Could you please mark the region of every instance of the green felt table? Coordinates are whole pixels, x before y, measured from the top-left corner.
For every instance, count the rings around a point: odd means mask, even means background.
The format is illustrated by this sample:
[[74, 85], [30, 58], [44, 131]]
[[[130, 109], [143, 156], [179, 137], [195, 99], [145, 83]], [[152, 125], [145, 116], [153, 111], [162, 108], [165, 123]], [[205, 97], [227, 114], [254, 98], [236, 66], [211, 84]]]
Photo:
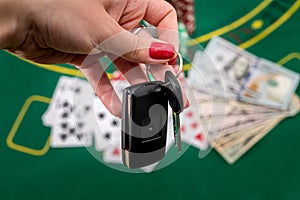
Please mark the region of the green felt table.
[[[216, 200], [223, 199], [256, 200], [265, 199], [300, 200], [300, 151], [298, 150], [300, 138], [300, 115], [284, 120], [240, 159], [233, 165], [227, 164], [217, 152], [212, 151], [205, 157], [199, 160], [197, 148], [189, 147], [181, 157], [170, 165], [162, 169], [149, 174], [136, 174], [121, 172], [108, 167], [93, 157], [86, 148], [58, 149], [49, 148], [49, 142], [50, 128], [42, 125], [41, 116], [46, 109], [51, 98], [58, 79], [61, 75], [73, 76], [77, 74], [73, 67], [65, 66], [45, 66], [26, 62], [4, 51], [0, 51], [0, 83], [1, 87], [0, 114], [0, 200], [19, 199], [29, 200], [38, 199], [150, 199], [189, 199]], [[295, 71], [300, 72], [300, 9], [300, 1], [292, 0], [262, 1], [257, 0], [247, 1], [232, 0], [228, 1], [214, 0], [207, 1], [201, 0], [196, 0], [195, 8], [196, 12], [197, 28], [192, 37], [198, 42], [204, 46], [213, 35], [219, 35], [257, 55], [279, 63]], [[300, 94], [299, 87], [296, 94]]]

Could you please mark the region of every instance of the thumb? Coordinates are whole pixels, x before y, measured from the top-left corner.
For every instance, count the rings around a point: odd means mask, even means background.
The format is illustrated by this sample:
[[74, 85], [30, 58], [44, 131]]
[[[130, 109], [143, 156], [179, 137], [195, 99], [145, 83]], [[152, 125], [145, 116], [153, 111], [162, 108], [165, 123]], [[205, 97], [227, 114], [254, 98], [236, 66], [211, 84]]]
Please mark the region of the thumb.
[[119, 57], [121, 57], [129, 61], [139, 63], [166, 63], [173, 59], [175, 55], [175, 48], [173, 45], [161, 40], [153, 38], [146, 30], [142, 30], [137, 34], [124, 30], [122, 32], [118, 33], [107, 39], [102, 42], [98, 47], [103, 51], [108, 52], [114, 54]]

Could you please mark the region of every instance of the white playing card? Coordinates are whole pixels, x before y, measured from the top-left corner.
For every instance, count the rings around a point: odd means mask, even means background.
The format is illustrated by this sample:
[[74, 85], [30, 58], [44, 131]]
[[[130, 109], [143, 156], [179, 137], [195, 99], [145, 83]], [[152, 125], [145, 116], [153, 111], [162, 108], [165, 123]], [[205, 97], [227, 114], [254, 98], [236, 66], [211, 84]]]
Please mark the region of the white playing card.
[[198, 118], [196, 114], [191, 107], [189, 108], [184, 110], [182, 114], [181, 115], [181, 131], [182, 141], [188, 144], [192, 145], [201, 150], [204, 150], [208, 148], [208, 143], [204, 134], [203, 129], [200, 125]]
[[160, 162], [156, 162], [156, 163], [143, 167], [140, 169], [142, 170], [147, 173], [148, 173], [152, 172], [159, 163]]
[[82, 80], [78, 78], [74, 78], [63, 76], [59, 79], [50, 104], [47, 110], [42, 117], [42, 122], [43, 120], [44, 125], [49, 126], [53, 125], [55, 122], [57, 113], [60, 108], [59, 106], [64, 98], [68, 98], [68, 101], [72, 103], [73, 104], [78, 104], [84, 102], [91, 102], [90, 104], [92, 103], [93, 99], [93, 91], [91, 87], [87, 81], [86, 80]]
[[51, 131], [51, 146], [56, 148], [67, 147], [86, 147], [92, 145], [92, 129], [85, 120], [85, 116], [89, 114], [92, 110], [86, 106], [75, 106], [66, 99], [63, 99], [61, 107], [57, 113], [57, 119], [53, 125]]
[[87, 147], [92, 145], [92, 134], [88, 129], [84, 128], [76, 128], [76, 125], [66, 122], [63, 121], [62, 124], [66, 124], [68, 128], [63, 128], [60, 126], [56, 126], [51, 129], [52, 130], [51, 139], [51, 147], [55, 148], [76, 147]]
[[[121, 120], [110, 113], [101, 101], [97, 96], [94, 96], [93, 106], [94, 112], [94, 117], [95, 121], [94, 128], [95, 143], [95, 147], [97, 151], [101, 151], [105, 149], [120, 140], [121, 134]], [[119, 98], [122, 99], [123, 90], [130, 85], [129, 84], [126, 80], [113, 80], [111, 82]]]
[[42, 118], [43, 124], [46, 126], [51, 126], [55, 120], [55, 110], [57, 107], [58, 102], [60, 98], [64, 96], [64, 94], [67, 90], [73, 79], [74, 78], [63, 76], [61, 77], [60, 77], [57, 83], [51, 102], [46, 111], [43, 115]]
[[111, 114], [97, 96], [95, 96], [94, 99], [94, 115], [96, 119], [96, 126], [98, 126], [94, 128], [95, 143], [95, 147], [97, 151], [101, 151], [105, 149], [120, 140], [121, 134], [121, 120]]
[[107, 146], [103, 152], [103, 161], [107, 163], [122, 164], [122, 152], [120, 142], [119, 142], [115, 144], [117, 145], [113, 145]]
[[44, 124], [52, 127], [51, 142], [51, 147], [77, 147], [90, 146], [92, 143], [92, 130], [91, 125], [87, 119], [91, 114], [91, 107], [90, 103], [93, 99], [93, 93], [91, 88], [87, 81], [75, 78], [65, 77], [61, 77], [58, 83], [56, 88], [50, 105], [47, 111], [43, 116], [43, 120]]

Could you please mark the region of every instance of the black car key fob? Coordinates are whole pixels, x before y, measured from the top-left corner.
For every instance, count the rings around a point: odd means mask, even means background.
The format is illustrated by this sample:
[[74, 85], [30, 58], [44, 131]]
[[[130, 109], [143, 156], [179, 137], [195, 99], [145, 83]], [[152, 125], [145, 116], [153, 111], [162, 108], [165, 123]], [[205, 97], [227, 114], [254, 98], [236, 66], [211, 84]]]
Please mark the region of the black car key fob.
[[123, 93], [122, 128], [122, 160], [125, 165], [130, 168], [140, 168], [155, 163], [162, 159], [165, 155], [167, 127], [169, 93], [168, 88], [163, 85], [166, 83], [159, 81], [152, 81], [131, 86], [125, 89]]

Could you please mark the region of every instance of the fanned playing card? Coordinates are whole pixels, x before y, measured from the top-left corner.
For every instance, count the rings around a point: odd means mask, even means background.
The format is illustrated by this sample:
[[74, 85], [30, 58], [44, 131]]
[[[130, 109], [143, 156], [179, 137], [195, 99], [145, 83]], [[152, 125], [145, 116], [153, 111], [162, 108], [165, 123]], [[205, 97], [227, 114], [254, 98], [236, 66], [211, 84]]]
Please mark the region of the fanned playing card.
[[199, 116], [197, 116], [197, 113], [195, 113], [193, 108], [189, 108], [184, 110], [182, 114], [181, 125], [181, 133], [182, 141], [197, 148], [201, 150], [203, 150], [207, 149], [208, 145], [208, 143], [206, 139], [206, 136], [202, 128], [202, 126], [199, 122]]
[[91, 88], [87, 81], [76, 78], [66, 77], [62, 76], [59, 80], [50, 104], [47, 110], [42, 118], [44, 124], [51, 127], [51, 146], [63, 148], [64, 147], [77, 147], [92, 146], [92, 134], [93, 130], [88, 120], [87, 120], [92, 113], [91, 110], [91, 102], [93, 93]]
[[113, 116], [107, 109], [97, 96], [95, 96], [94, 99], [94, 116], [96, 119], [96, 125], [94, 134], [95, 140], [95, 147], [97, 151], [101, 151], [112, 145], [119, 140], [120, 140], [121, 126], [121, 120], [117, 117]]

